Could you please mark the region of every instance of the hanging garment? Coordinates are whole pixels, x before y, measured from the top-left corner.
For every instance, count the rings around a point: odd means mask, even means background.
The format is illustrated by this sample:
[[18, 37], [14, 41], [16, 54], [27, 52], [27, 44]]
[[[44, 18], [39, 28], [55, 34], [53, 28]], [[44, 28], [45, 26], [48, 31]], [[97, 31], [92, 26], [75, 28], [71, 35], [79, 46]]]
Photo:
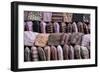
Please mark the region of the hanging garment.
[[73, 32], [77, 33], [78, 31], [77, 25], [74, 21], [72, 24], [72, 32]]
[[51, 22], [52, 18], [52, 12], [43, 12], [42, 14], [42, 18], [44, 22]]
[[46, 56], [44, 51], [43, 48], [39, 47], [36, 49], [38, 49], [38, 53], [40, 61], [46, 61]]
[[33, 21], [33, 32], [40, 32], [40, 22], [38, 21]]
[[87, 48], [83, 46], [81, 46], [81, 54], [83, 59], [89, 59], [89, 52]]
[[54, 31], [55, 33], [59, 33], [60, 31], [60, 27], [58, 23], [56, 22], [54, 22]]
[[61, 37], [62, 33], [51, 33], [49, 36], [48, 41], [48, 45], [55, 45], [56, 46], [61, 44]]
[[72, 17], [72, 22], [83, 22], [83, 14], [80, 14], [74, 13]]
[[84, 34], [89, 34], [89, 29], [86, 23], [83, 23]]
[[66, 27], [66, 32], [68, 33], [72, 33], [72, 24], [70, 23], [68, 23]]
[[66, 25], [63, 21], [60, 26], [60, 30], [63, 34], [64, 33], [66, 32]]
[[67, 44], [71, 44], [69, 43], [70, 39], [69, 41], [71, 34], [72, 33], [63, 33], [61, 37], [61, 45]]
[[63, 56], [64, 60], [68, 60], [69, 59], [68, 54], [69, 56], [69, 47], [66, 43], [63, 47]]
[[57, 52], [58, 60], [63, 60], [63, 51], [61, 46], [59, 44], [57, 47]]
[[33, 22], [31, 21], [27, 21], [26, 23], [26, 27], [27, 31], [33, 31]]
[[70, 37], [70, 44], [73, 45], [81, 45], [83, 33], [72, 33]]
[[69, 59], [74, 59], [74, 49], [70, 44], [69, 49]]
[[90, 22], [90, 14], [84, 14], [83, 17], [83, 21], [86, 22]]
[[83, 23], [82, 22], [78, 22], [77, 24], [78, 30], [78, 32], [83, 33], [84, 33]]
[[30, 31], [24, 31], [24, 45], [29, 46], [33, 46], [33, 45], [38, 34], [38, 33]]
[[74, 51], [75, 59], [81, 59], [81, 52], [80, 45], [75, 45], [74, 47]]
[[41, 21], [40, 25], [41, 33], [46, 33], [46, 26], [47, 24], [43, 21]]
[[31, 21], [36, 20], [40, 21], [41, 20], [40, 13], [41, 12], [35, 11], [29, 11], [28, 14], [27, 20], [28, 19], [29, 20], [33, 20]]
[[40, 33], [42, 34], [38, 34], [35, 40], [35, 46], [43, 47], [47, 45], [49, 34], [44, 34]]
[[46, 26], [46, 32], [49, 33], [53, 33], [53, 25], [50, 21]]
[[31, 61], [31, 59], [30, 56], [31, 58], [30, 54], [30, 50], [27, 46], [24, 50], [24, 61]]
[[72, 22], [72, 18], [73, 14], [71, 13], [63, 13], [63, 21], [66, 22]]
[[50, 46], [45, 46], [44, 49], [45, 54], [47, 62], [48, 61], [51, 59], [51, 51]]
[[85, 47], [87, 47], [87, 49], [90, 49], [90, 34], [87, 34], [82, 36], [82, 41], [81, 45]]
[[31, 53], [32, 61], [38, 61], [39, 59], [38, 55], [38, 51], [36, 47], [32, 46], [31, 49]]
[[57, 60], [57, 50], [55, 46], [51, 46], [51, 60]]

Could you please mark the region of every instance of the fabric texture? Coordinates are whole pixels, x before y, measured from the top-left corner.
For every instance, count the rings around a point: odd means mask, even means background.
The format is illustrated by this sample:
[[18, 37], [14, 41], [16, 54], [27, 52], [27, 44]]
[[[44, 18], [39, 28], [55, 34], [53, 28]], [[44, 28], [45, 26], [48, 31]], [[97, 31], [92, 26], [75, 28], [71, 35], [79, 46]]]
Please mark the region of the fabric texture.
[[34, 19], [33, 23], [33, 27], [31, 28], [33, 28], [33, 32], [40, 32], [40, 22], [39, 21], [35, 21]]
[[33, 27], [32, 29], [33, 25], [32, 21], [27, 21], [26, 23], [26, 27], [27, 31], [33, 31]]
[[84, 33], [84, 29], [83, 24], [82, 22], [78, 22], [77, 24], [78, 30], [78, 32], [83, 33]]
[[24, 31], [24, 45], [29, 46], [33, 46], [33, 45], [38, 34], [38, 33], [30, 31]]
[[68, 23], [66, 27], [66, 32], [68, 33], [72, 33], [72, 24], [70, 23]]
[[44, 34], [40, 33], [42, 34], [38, 34], [35, 41], [35, 45], [41, 47], [43, 47], [47, 45], [49, 34]]
[[63, 60], [63, 51], [61, 46], [59, 45], [58, 44], [57, 49], [58, 60]]
[[60, 31], [60, 27], [58, 23], [56, 22], [54, 22], [54, 31], [55, 33], [59, 33]]
[[86, 22], [90, 22], [90, 14], [84, 14], [83, 17], [83, 21]]
[[51, 22], [47, 24], [46, 27], [46, 32], [49, 33], [53, 33], [53, 24]]
[[28, 11], [24, 11], [24, 20], [28, 20], [28, 14], [29, 12]]
[[42, 61], [46, 61], [46, 56], [44, 51], [43, 48], [39, 47], [37, 48], [38, 50], [39, 60]]
[[89, 34], [89, 29], [86, 23], [83, 23], [84, 34]]
[[30, 51], [30, 50], [27, 46], [24, 50], [24, 61], [31, 61], [31, 59], [30, 56], [31, 58]]
[[40, 18], [40, 12], [33, 11], [29, 11], [28, 13], [27, 20], [40, 20], [41, 16]]
[[38, 51], [36, 47], [32, 46], [31, 49], [31, 53], [32, 61], [38, 61], [39, 60]]
[[53, 33], [49, 35], [48, 41], [48, 45], [53, 45], [57, 46], [57, 45], [61, 44], [61, 37], [62, 33]]
[[52, 18], [52, 12], [44, 12], [43, 11], [42, 16], [43, 21], [48, 22], [50, 22]]
[[79, 14], [75, 13], [73, 15], [72, 22], [83, 22], [83, 14]]
[[52, 21], [55, 22], [63, 22], [63, 13], [58, 12], [60, 13], [57, 12], [53, 12], [52, 15]]
[[69, 59], [74, 59], [74, 49], [70, 44], [69, 49]]
[[90, 34], [87, 34], [82, 36], [82, 41], [81, 45], [88, 48], [89, 50], [90, 48]]
[[73, 32], [77, 33], [78, 31], [77, 25], [74, 21], [72, 24], [72, 32]]
[[57, 50], [55, 46], [51, 46], [51, 60], [57, 60]]
[[47, 62], [48, 61], [51, 59], [51, 51], [50, 46], [45, 46], [44, 49], [45, 54]]
[[41, 33], [46, 33], [46, 26], [47, 24], [43, 21], [41, 21], [40, 25]]
[[81, 46], [81, 54], [83, 59], [89, 59], [89, 52], [87, 48], [83, 46]]
[[73, 14], [71, 13], [63, 13], [63, 18], [64, 20], [62, 21], [67, 22], [72, 22], [72, 18]]
[[70, 39], [70, 44], [73, 45], [81, 45], [81, 44], [83, 33], [72, 33]]
[[75, 45], [74, 50], [75, 59], [81, 59], [81, 52], [80, 45]]
[[61, 37], [61, 45], [67, 44], [71, 44], [69, 43], [70, 39], [69, 41], [71, 34], [72, 33], [63, 33]]
[[60, 26], [60, 31], [63, 33], [67, 32], [66, 31], [66, 23], [62, 22]]
[[68, 60], [69, 58], [69, 47], [66, 43], [63, 47], [63, 54], [64, 60]]

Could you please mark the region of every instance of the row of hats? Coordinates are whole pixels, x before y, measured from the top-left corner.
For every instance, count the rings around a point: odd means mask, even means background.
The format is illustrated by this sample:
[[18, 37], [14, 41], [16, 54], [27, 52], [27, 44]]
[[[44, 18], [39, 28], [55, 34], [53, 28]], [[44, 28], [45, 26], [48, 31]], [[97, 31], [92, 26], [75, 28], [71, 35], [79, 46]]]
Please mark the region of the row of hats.
[[65, 12], [67, 13], [63, 12], [65, 13], [59, 12], [44, 12], [40, 11], [42, 12], [36, 11], [24, 11], [24, 20], [33, 20], [31, 21], [36, 20], [41, 21], [42, 20], [48, 22], [52, 21], [56, 22], [54, 21], [59, 22], [57, 21], [62, 22], [72, 22], [79, 21], [86, 22], [90, 22], [90, 14], [83, 14], [71, 13]]
[[80, 45], [88, 48], [89, 50], [90, 48], [90, 34], [76, 33], [53, 33], [49, 34], [45, 33], [47, 34], [43, 33], [38, 33], [30, 31], [25, 31], [24, 34], [24, 45], [27, 46], [32, 46], [36, 45], [34, 46], [45, 47], [47, 45], [54, 45], [55, 46], [67, 44], [70, 45]]
[[24, 52], [24, 60], [25, 62], [29, 61], [27, 62], [32, 61], [43, 61], [58, 60], [65, 60], [80, 59], [89, 59], [90, 57], [90, 50], [89, 50], [85, 47], [84, 46], [76, 45], [74, 47], [70, 45], [66, 45], [66, 44], [63, 46], [59, 46], [61, 45], [56, 46], [52, 46], [38, 47], [33, 46], [31, 47], [25, 47]]
[[58, 22], [52, 22], [54, 23], [50, 22], [47, 22], [47, 23], [43, 21], [39, 22], [40, 21], [27, 21], [25, 22], [24, 23], [25, 31], [30, 31], [42, 33], [60, 33], [60, 32], [64, 33], [62, 32], [67, 33], [79, 32], [87, 34], [91, 33], [90, 32], [90, 24], [89, 24], [82, 22], [77, 22], [77, 23], [75, 22], [71, 23], [67, 23], [61, 22], [62, 23]]

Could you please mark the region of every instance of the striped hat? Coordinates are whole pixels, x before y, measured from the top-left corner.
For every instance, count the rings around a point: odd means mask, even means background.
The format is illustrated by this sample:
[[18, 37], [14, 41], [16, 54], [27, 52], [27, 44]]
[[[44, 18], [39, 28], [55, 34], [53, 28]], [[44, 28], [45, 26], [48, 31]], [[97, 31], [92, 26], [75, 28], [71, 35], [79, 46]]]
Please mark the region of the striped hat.
[[32, 61], [38, 61], [39, 60], [38, 55], [38, 51], [36, 47], [32, 46], [31, 49], [31, 53]]

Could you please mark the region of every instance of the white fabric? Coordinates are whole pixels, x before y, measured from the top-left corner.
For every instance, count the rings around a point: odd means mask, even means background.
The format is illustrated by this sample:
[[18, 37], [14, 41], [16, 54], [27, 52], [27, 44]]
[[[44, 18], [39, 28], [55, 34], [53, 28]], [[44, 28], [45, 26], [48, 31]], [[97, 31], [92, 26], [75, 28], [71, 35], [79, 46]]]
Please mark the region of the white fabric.
[[87, 34], [83, 36], [82, 39], [82, 44], [81, 45], [85, 47], [89, 47], [90, 41], [90, 34]]
[[63, 51], [61, 46], [59, 44], [57, 47], [58, 59], [59, 60], [63, 60]]
[[76, 33], [78, 32], [78, 30], [77, 26], [75, 22], [73, 22], [72, 26], [73, 24], [74, 28]]
[[58, 23], [56, 21], [54, 24], [54, 31], [57, 33], [61, 32], [60, 31], [60, 29], [59, 31], [60, 27]]
[[38, 35], [38, 33], [30, 31], [25, 31], [24, 34], [24, 45], [29, 46], [33, 46], [35, 40], [37, 35]]

